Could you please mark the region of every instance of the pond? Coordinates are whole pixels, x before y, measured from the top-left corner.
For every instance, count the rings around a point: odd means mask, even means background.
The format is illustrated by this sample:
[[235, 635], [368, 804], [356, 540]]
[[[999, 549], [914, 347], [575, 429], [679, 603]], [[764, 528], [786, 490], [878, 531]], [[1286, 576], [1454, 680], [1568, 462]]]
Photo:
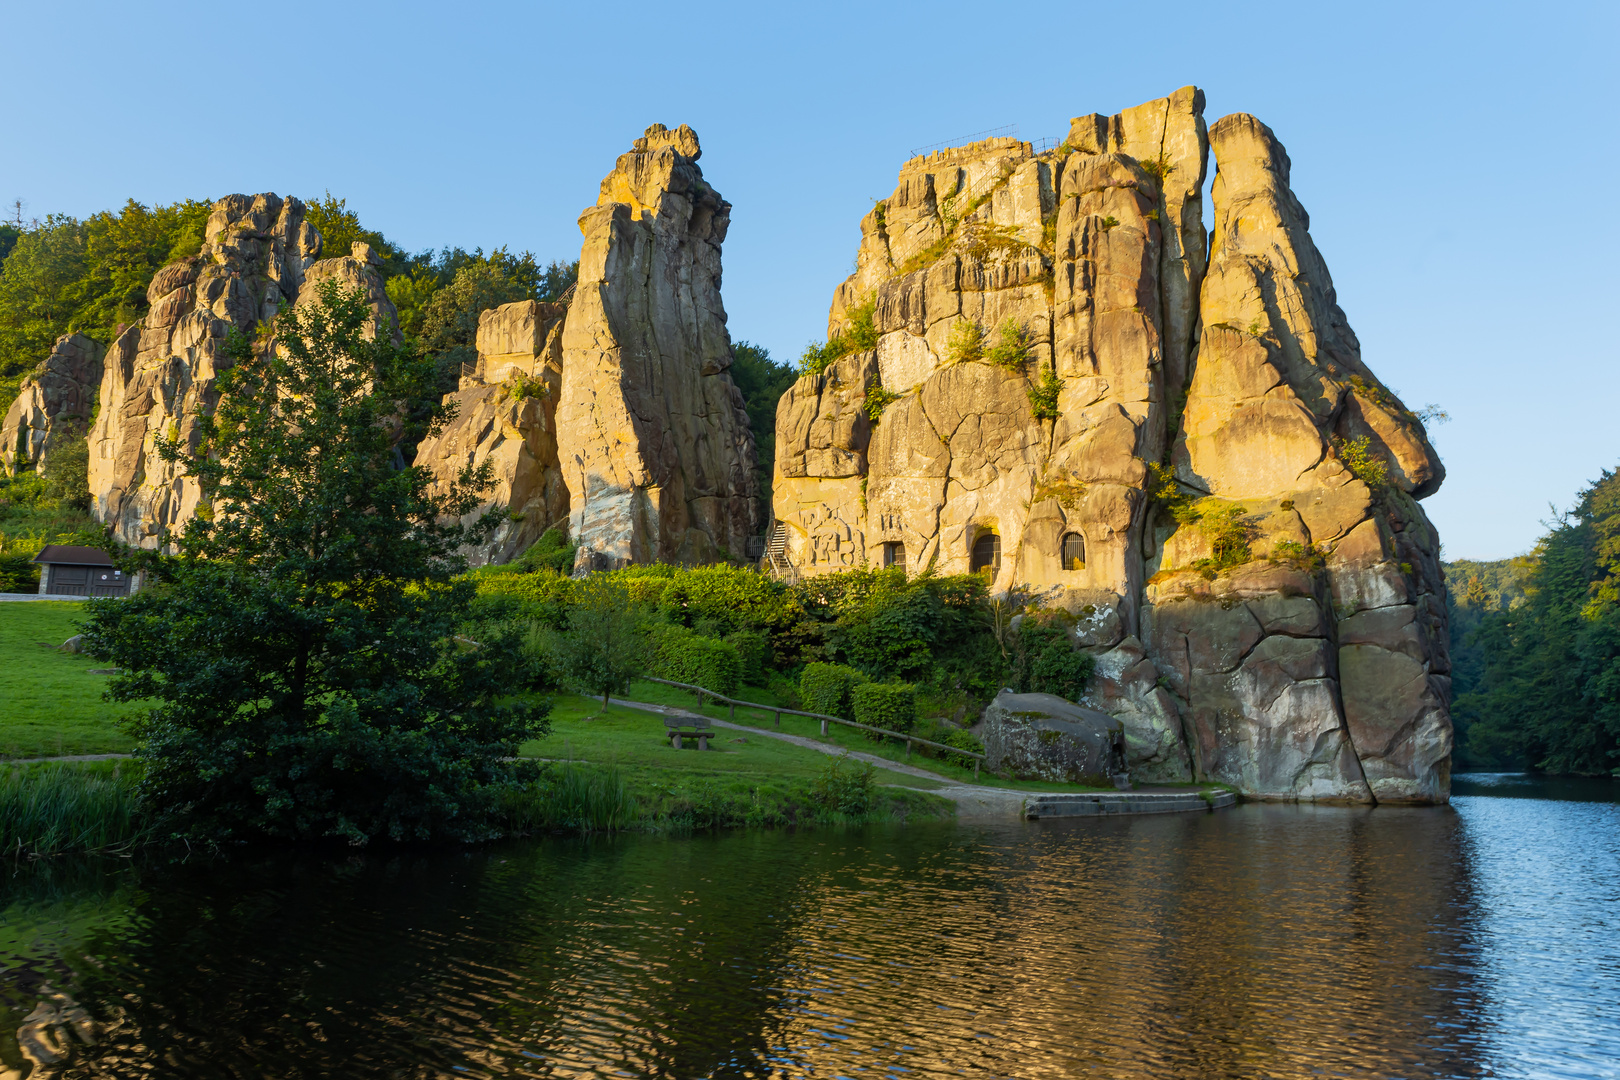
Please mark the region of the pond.
[[1126, 819], [522, 842], [469, 852], [22, 864], [9, 870], [0, 920], [0, 1060], [28, 1076], [23, 1049], [58, 1059], [32, 1076], [293, 1077], [1157, 1077], [1620, 1077], [1620, 782], [1549, 782], [1509, 777], [1459, 777], [1451, 808], [1374, 810], [1249, 804], [1218, 813]]

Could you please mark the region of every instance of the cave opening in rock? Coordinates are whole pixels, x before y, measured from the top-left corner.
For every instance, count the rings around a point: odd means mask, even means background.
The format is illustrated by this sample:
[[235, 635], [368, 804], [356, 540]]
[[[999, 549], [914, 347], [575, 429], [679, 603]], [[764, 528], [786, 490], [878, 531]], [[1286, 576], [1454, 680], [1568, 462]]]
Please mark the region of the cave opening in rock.
[[1085, 543], [1083, 535], [1077, 532], [1070, 532], [1063, 536], [1061, 551], [1062, 569], [1067, 570], [1080, 570], [1085, 568]]
[[970, 573], [987, 573], [993, 577], [999, 570], [1001, 553], [1000, 536], [993, 531], [985, 531], [975, 541], [971, 550], [970, 565]]
[[906, 569], [906, 552], [903, 542], [888, 542], [883, 544], [883, 567], [888, 568], [898, 568], [902, 570]]

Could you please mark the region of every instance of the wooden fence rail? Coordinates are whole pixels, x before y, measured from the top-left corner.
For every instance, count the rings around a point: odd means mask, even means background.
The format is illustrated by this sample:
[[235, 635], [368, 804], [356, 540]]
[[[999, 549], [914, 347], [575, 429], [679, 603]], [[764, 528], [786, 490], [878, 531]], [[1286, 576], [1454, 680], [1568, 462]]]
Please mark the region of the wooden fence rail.
[[780, 730], [781, 714], [801, 716], [820, 720], [821, 735], [829, 735], [829, 723], [836, 723], [878, 735], [901, 739], [906, 742], [907, 758], [911, 755], [913, 744], [927, 746], [973, 759], [974, 779], [978, 780], [981, 763], [988, 764], [985, 754], [966, 750], [903, 733], [867, 725], [840, 717], [733, 699], [699, 686], [644, 675], [645, 680], [694, 692], [697, 697], [697, 707], [701, 710], [705, 697], [728, 705], [728, 719], [735, 721], [735, 709], [739, 706], [774, 713], [774, 727]]

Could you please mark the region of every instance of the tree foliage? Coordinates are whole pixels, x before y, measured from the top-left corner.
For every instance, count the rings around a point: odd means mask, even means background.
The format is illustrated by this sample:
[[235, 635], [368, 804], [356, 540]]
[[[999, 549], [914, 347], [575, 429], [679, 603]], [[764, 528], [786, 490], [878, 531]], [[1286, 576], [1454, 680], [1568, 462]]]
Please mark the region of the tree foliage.
[[508, 759], [521, 741], [544, 730], [545, 704], [505, 695], [533, 672], [514, 632], [502, 632], [477, 642], [457, 638], [475, 592], [456, 549], [488, 533], [494, 519], [461, 526], [487, 477], [466, 469], [449, 491], [436, 493], [428, 469], [398, 465], [396, 443], [438, 429], [453, 415], [434, 395], [432, 363], [415, 351], [366, 337], [371, 315], [363, 297], [324, 281], [318, 304], [284, 313], [277, 321], [275, 345], [264, 351], [237, 334], [226, 345], [234, 365], [220, 374], [218, 409], [195, 418], [199, 439], [193, 447], [174, 440], [158, 448], [199, 480], [204, 502], [171, 556], [148, 559], [159, 584], [130, 600], [92, 608], [86, 644], [123, 670], [109, 689], [114, 700], [157, 699], [158, 705], [134, 726], [147, 766], [140, 791], [148, 804], [182, 812], [188, 834], [209, 838], [341, 838], [358, 845], [374, 839], [476, 838], [491, 834], [489, 819], [514, 773]]
[[763, 497], [769, 498], [772, 491], [774, 468], [776, 411], [781, 398], [800, 375], [791, 365], [774, 361], [766, 348], [743, 340], [733, 344], [733, 363], [730, 369], [731, 377], [743, 396], [755, 442], [758, 465], [759, 487]]
[[21, 378], [44, 360], [57, 336], [76, 331], [109, 345], [121, 324], [133, 324], [147, 312], [146, 291], [156, 270], [176, 259], [197, 254], [211, 204], [193, 199], [150, 208], [131, 199], [120, 212], [101, 212], [82, 221], [65, 215], [50, 215], [15, 230], [15, 241], [0, 267], [0, 410], [9, 406]]
[[1474, 572], [1464, 579], [1455, 563], [1449, 571], [1453, 619], [1458, 619], [1462, 647], [1454, 656], [1454, 717], [1458, 730], [1460, 763], [1467, 767], [1529, 767], [1555, 773], [1620, 775], [1620, 474], [1606, 470], [1599, 481], [1584, 490], [1573, 512], [1559, 516], [1531, 555], [1493, 573]]
[[570, 589], [570, 602], [564, 620], [564, 631], [550, 635], [549, 650], [551, 661], [563, 681], [602, 698], [605, 711], [611, 694], [627, 692], [630, 682], [644, 673], [647, 665], [647, 612], [619, 582], [601, 574], [590, 576]]

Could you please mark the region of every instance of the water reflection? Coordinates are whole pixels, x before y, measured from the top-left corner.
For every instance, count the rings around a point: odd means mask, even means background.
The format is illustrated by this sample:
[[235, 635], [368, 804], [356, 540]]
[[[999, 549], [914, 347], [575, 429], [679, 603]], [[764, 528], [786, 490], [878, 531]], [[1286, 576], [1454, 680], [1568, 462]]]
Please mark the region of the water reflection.
[[[856, 832], [539, 842], [476, 852], [331, 860], [283, 855], [184, 865], [58, 866], [14, 873], [0, 922], [0, 1031], [16, 1033], [49, 993], [69, 995], [99, 1027], [96, 1044], [35, 1076], [431, 1077], [454, 1076], [810, 1077], [872, 1075], [1185, 1077], [1617, 1075], [1620, 981], [1614, 805], [1461, 798], [1455, 808], [1376, 810], [1250, 806], [1219, 814], [981, 828], [944, 826]], [[0, 1042], [5, 1065], [25, 1070], [17, 1041]], [[1556, 820], [1568, 812], [1600, 815], [1582, 823]]]

